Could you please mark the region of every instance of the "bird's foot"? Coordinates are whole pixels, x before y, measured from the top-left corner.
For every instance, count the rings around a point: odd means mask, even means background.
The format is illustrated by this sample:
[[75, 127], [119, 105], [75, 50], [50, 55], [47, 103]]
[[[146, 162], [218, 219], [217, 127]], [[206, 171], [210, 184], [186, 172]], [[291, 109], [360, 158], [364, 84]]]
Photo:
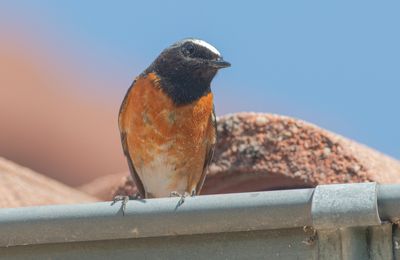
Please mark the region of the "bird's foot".
[[180, 197], [180, 200], [179, 200], [177, 205], [178, 207], [182, 205], [185, 201], [186, 196], [187, 197], [191, 195], [187, 192], [185, 192], [182, 194], [176, 191], [172, 191], [170, 194], [170, 197]]
[[114, 197], [112, 202], [111, 205], [114, 205], [116, 202], [121, 201], [122, 203], [121, 207], [122, 213], [124, 216], [125, 214], [126, 206], [128, 201], [131, 200], [137, 200], [141, 198], [141, 197], [139, 193], [137, 193], [133, 195], [118, 195]]

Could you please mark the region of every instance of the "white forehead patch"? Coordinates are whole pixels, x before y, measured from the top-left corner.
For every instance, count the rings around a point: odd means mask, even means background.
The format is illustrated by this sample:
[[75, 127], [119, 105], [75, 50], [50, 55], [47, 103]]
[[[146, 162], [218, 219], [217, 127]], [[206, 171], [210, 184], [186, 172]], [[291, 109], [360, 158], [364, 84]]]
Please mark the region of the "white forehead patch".
[[195, 44], [200, 45], [208, 49], [212, 52], [219, 56], [221, 56], [220, 52], [213, 46], [210, 44], [202, 40], [198, 39], [191, 39], [189, 40]]

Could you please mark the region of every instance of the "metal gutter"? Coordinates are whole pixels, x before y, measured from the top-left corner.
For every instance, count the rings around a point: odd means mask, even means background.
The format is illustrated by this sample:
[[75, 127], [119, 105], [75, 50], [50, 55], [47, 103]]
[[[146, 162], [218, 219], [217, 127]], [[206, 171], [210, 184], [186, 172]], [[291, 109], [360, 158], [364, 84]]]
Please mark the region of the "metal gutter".
[[122, 214], [120, 204], [110, 205], [110, 202], [71, 205], [0, 209], [0, 247], [31, 244], [102, 240], [112, 239], [135, 238], [227, 232], [302, 227], [311, 224], [310, 208], [313, 189], [263, 192], [199, 196], [186, 199], [184, 203], [178, 207], [179, 198], [154, 199], [128, 202], [124, 217]]
[[[105, 249], [113, 250], [120, 245], [125, 245], [112, 257], [141, 256], [151, 253], [153, 257], [180, 258], [183, 249], [178, 245], [185, 245], [202, 254], [198, 256], [214, 259], [239, 256], [251, 256], [272, 259], [338, 259], [400, 259], [399, 230], [391, 224], [400, 219], [400, 185], [379, 185], [375, 183], [322, 185], [314, 189], [291, 190], [200, 196], [186, 199], [182, 206], [177, 206], [179, 198], [154, 199], [128, 202], [124, 217], [119, 203], [111, 206], [109, 202], [87, 204], [0, 209], [0, 256], [5, 253], [9, 258], [24, 259], [31, 250], [42, 256], [56, 256], [61, 253], [67, 259], [74, 254], [80, 256], [107, 256]], [[220, 250], [221, 255], [214, 255], [211, 250]], [[103, 247], [103, 255], [98, 252]], [[241, 241], [238, 245], [233, 241]]]

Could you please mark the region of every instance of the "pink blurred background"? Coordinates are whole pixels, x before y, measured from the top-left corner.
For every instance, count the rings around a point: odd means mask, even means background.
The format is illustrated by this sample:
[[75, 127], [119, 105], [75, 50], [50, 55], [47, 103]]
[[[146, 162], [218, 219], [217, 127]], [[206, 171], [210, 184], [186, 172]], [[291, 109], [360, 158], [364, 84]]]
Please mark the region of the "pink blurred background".
[[[3, 31], [0, 49], [0, 84], [1, 88], [0, 105], [1, 132], [0, 137], [0, 155], [71, 185], [78, 185], [90, 180], [97, 176], [126, 170], [125, 160], [122, 155], [117, 124], [117, 115], [120, 101], [121, 91], [117, 91], [112, 95], [106, 95], [96, 88], [100, 88], [108, 83], [97, 79], [96, 75], [87, 74], [80, 68], [83, 64], [63, 63], [68, 60], [68, 53], [47, 50], [49, 44], [43, 44], [31, 37], [32, 32], [20, 31]], [[88, 90], [87, 86], [93, 86], [93, 90]]]

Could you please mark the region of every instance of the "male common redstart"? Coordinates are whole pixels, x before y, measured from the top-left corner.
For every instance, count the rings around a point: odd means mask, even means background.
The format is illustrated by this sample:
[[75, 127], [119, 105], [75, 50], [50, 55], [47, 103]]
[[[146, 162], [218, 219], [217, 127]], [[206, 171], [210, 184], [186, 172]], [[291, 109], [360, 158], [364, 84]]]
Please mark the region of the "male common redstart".
[[123, 150], [126, 156], [131, 174], [137, 186], [140, 198], [152, 198], [167, 197], [173, 195], [186, 196], [199, 194], [205, 178], [207, 168], [212, 158], [216, 139], [216, 122], [210, 83], [220, 68], [230, 67], [230, 63], [224, 61], [219, 51], [207, 42], [197, 39], [189, 38], [177, 42], [163, 51], [149, 67], [135, 79], [125, 96], [119, 112], [119, 125]]

